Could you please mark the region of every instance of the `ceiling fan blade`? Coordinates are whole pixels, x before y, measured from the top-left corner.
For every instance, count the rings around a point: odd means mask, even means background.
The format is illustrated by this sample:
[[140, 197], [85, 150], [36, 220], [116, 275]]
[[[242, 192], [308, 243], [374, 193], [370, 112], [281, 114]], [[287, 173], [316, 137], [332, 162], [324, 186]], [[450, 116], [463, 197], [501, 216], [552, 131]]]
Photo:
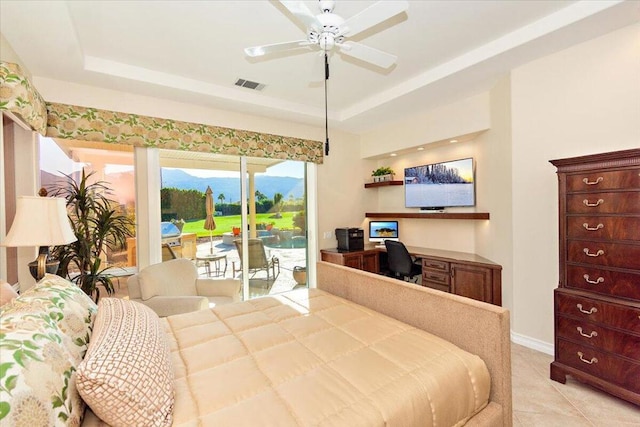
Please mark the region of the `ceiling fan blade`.
[[390, 18], [407, 10], [409, 6], [408, 2], [404, 0], [399, 0], [395, 1], [380, 1], [348, 19], [340, 26], [340, 34], [343, 35], [353, 36]]
[[299, 40], [297, 41], [287, 42], [267, 45], [251, 47], [244, 49], [246, 55], [251, 57], [255, 57], [276, 52], [304, 48], [313, 44], [307, 40]]
[[311, 12], [304, 3], [303, 1], [298, 1], [280, 0], [280, 2], [289, 12], [293, 14], [295, 18], [303, 24], [304, 28], [308, 30], [309, 28], [320, 29], [322, 28], [322, 25]]
[[345, 54], [370, 63], [382, 68], [389, 68], [396, 62], [397, 56], [357, 43], [348, 41], [339, 45], [341, 53]]

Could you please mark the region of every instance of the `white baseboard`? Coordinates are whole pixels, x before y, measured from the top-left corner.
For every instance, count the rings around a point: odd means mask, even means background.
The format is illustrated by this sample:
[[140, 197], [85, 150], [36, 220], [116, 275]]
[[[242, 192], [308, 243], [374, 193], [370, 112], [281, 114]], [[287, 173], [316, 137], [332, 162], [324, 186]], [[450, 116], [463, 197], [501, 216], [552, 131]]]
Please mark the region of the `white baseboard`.
[[516, 333], [511, 330], [511, 341], [515, 343], [540, 352], [550, 355], [554, 356], [554, 345], [540, 340]]

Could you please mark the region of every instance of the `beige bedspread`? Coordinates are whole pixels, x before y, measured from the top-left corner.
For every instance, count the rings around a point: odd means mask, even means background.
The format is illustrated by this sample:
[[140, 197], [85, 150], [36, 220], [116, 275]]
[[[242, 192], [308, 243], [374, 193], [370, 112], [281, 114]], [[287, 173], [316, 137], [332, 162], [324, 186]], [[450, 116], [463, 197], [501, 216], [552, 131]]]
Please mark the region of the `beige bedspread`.
[[305, 290], [218, 307], [209, 310], [168, 317], [163, 322], [170, 338], [175, 375], [176, 393], [174, 426], [212, 425], [249, 426], [323, 425], [362, 426], [390, 425], [401, 426], [445, 426], [460, 425], [487, 404], [490, 384], [489, 374], [482, 360], [437, 337], [320, 290]]

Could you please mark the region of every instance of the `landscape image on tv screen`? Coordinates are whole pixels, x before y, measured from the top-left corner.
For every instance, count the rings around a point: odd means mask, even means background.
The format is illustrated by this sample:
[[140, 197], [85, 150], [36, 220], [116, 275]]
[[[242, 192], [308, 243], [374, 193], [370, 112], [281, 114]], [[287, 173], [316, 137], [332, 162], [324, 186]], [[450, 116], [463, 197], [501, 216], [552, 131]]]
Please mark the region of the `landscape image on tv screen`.
[[398, 238], [398, 221], [371, 221], [369, 229], [370, 233], [370, 238]]
[[457, 160], [406, 168], [404, 173], [405, 185], [405, 207], [432, 208], [436, 207], [475, 206], [475, 191], [473, 167], [473, 158]]

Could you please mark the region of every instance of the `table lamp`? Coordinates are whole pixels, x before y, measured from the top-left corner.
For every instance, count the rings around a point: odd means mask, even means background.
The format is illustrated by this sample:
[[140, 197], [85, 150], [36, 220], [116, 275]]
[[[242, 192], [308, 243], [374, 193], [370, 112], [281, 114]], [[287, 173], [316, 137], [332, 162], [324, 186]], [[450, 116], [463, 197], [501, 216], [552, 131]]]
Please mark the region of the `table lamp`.
[[68, 244], [77, 240], [77, 239], [70, 225], [67, 213], [65, 199], [61, 198], [30, 196], [19, 196], [17, 199], [16, 212], [12, 226], [1, 245], [9, 247], [28, 247], [39, 246], [39, 253], [38, 258], [28, 264], [31, 274], [36, 280], [40, 280], [46, 273], [55, 274], [60, 261], [49, 259], [49, 246]]

